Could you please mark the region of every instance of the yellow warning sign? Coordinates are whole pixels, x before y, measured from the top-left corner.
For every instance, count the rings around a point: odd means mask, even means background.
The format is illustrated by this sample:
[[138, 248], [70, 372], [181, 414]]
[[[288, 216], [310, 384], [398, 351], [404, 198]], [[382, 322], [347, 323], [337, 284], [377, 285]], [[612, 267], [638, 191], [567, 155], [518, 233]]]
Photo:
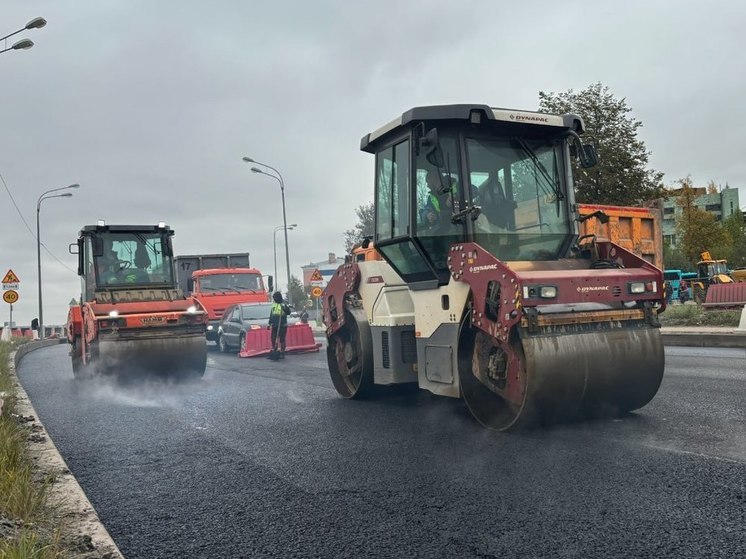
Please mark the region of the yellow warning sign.
[[16, 291], [12, 290], [8, 290], [3, 293], [3, 300], [7, 303], [12, 304], [18, 301], [19, 297], [18, 293]]
[[312, 274], [309, 281], [312, 282], [323, 282], [323, 278], [321, 274], [319, 269], [316, 269]]
[[3, 278], [1, 283], [20, 283], [20, 280], [16, 274], [14, 273], [12, 269], [9, 269]]
[[323, 290], [319, 287], [317, 286], [312, 288], [311, 293], [312, 297], [317, 298], [322, 296]]

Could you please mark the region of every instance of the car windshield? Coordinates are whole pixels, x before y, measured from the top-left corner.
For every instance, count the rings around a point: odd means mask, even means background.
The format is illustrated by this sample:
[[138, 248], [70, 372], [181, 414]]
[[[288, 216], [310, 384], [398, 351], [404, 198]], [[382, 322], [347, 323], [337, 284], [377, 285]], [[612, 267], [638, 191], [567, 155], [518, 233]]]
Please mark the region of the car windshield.
[[242, 305], [242, 315], [244, 320], [264, 319], [268, 319], [272, 305], [271, 303], [259, 303], [261, 304], [247, 305]]

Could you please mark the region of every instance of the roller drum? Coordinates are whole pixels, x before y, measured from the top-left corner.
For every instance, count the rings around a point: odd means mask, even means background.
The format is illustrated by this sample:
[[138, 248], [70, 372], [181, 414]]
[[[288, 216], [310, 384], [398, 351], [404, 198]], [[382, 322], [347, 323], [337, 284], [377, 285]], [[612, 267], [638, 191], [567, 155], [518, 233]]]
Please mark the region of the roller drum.
[[203, 377], [206, 366], [207, 350], [204, 336], [199, 334], [184, 336], [174, 336], [128, 340], [100, 340], [97, 345], [96, 367], [99, 373], [127, 376], [151, 376], [181, 378]]
[[659, 329], [647, 327], [584, 332], [567, 335], [522, 335], [521, 339], [529, 381], [527, 389], [527, 396], [542, 423], [551, 423], [583, 415], [598, 415], [619, 414], [641, 408], [653, 399], [661, 383], [664, 369], [664, 352]]
[[664, 352], [659, 329], [640, 324], [627, 327], [614, 327], [554, 330], [529, 334], [526, 329], [519, 329], [508, 344], [502, 344], [484, 333], [465, 330], [459, 368], [462, 396], [475, 419], [488, 428], [500, 431], [539, 424], [548, 425], [569, 421], [580, 417], [617, 415], [643, 407], [654, 397], [661, 383], [664, 369]]

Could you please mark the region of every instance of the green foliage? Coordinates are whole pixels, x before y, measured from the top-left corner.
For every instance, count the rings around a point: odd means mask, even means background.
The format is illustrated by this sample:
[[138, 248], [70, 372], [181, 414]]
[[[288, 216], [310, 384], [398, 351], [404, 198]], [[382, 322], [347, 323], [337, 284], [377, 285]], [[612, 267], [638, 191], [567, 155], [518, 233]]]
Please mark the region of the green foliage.
[[695, 263], [700, 260], [700, 252], [709, 251], [716, 260], [724, 256], [715, 250], [732, 244], [729, 234], [716, 219], [715, 215], [696, 206], [695, 201], [697, 196], [690, 177], [677, 180], [681, 187], [677, 202], [683, 211], [676, 216], [676, 231], [680, 250], [688, 261]]
[[296, 276], [291, 276], [289, 284], [289, 298], [292, 302], [293, 308], [298, 311], [304, 307], [308, 298], [308, 294], [304, 288], [302, 283]]
[[43, 527], [49, 524], [46, 520], [48, 487], [52, 478], [46, 477], [42, 479], [35, 475], [34, 468], [26, 452], [27, 429], [18, 422], [15, 412], [16, 398], [15, 387], [9, 366], [9, 361], [11, 353], [19, 343], [15, 342], [0, 342], [0, 400], [2, 400], [2, 412], [0, 416], [0, 518], [14, 519], [19, 527], [18, 536], [10, 539], [0, 539], [0, 559], [52, 559], [60, 556], [58, 542], [44, 534], [53, 532]]
[[0, 559], [54, 559], [62, 557], [54, 543], [44, 543], [39, 535], [31, 530], [26, 529], [22, 530], [18, 538], [12, 541], [0, 541]]
[[739, 323], [741, 312], [740, 310], [706, 310], [701, 305], [691, 304], [685, 304], [681, 305], [669, 305], [664, 312], [658, 316], [663, 327], [675, 326], [700, 326], [723, 327], [737, 327]]
[[366, 237], [372, 237], [374, 233], [374, 204], [372, 202], [359, 206], [355, 211], [358, 218], [358, 222], [353, 229], [345, 231], [344, 236], [345, 250], [349, 253], [354, 245], [359, 244]]
[[725, 246], [719, 247], [715, 247], [718, 255], [722, 254], [722, 258], [728, 259], [729, 268], [746, 267], [746, 221], [743, 216], [743, 212], [737, 211], [721, 222], [727, 238], [730, 242]]
[[582, 169], [573, 161], [573, 169], [577, 202], [633, 206], [664, 196], [665, 190], [661, 182], [663, 173], [648, 168], [649, 154], [642, 140], [638, 139], [638, 131], [643, 124], [630, 116], [631, 110], [626, 103], [626, 99], [617, 99], [610, 93], [609, 88], [597, 82], [577, 93], [572, 90], [562, 93], [539, 92], [539, 111], [557, 114], [575, 114], [583, 118], [587, 130], [584, 142], [588, 141], [588, 135], [595, 139], [599, 160], [597, 165], [589, 169]]
[[678, 269], [684, 271], [695, 271], [696, 263], [690, 262], [679, 248], [675, 246], [671, 246], [669, 242], [664, 241], [663, 248], [663, 260], [665, 269]]

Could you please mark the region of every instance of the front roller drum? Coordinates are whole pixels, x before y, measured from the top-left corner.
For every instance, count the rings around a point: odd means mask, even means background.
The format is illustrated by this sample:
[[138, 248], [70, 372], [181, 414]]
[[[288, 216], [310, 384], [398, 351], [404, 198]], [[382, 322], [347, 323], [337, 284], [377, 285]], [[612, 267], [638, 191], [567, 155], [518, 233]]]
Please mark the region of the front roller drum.
[[165, 377], [183, 379], [203, 377], [206, 368], [207, 354], [207, 345], [203, 334], [185, 336], [173, 336], [160, 338], [127, 340], [102, 340], [97, 343], [98, 347], [95, 365], [98, 372], [105, 374], [114, 374], [122, 376]]
[[515, 333], [508, 344], [499, 344], [495, 339], [480, 331], [474, 332], [470, 358], [465, 354], [460, 359], [459, 372], [463, 397], [473, 416], [486, 427], [497, 430], [540, 424], [546, 425], [571, 420], [582, 416], [617, 415], [641, 408], [654, 397], [661, 383], [664, 369], [664, 352], [659, 329], [648, 327], [636, 327], [597, 331], [587, 331], [564, 334], [530, 335], [524, 330]]
[[327, 352], [327, 358], [331, 379], [336, 390], [342, 397], [350, 399], [361, 399], [371, 395], [373, 388], [373, 368], [372, 337], [368, 323], [364, 316], [354, 317], [363, 313], [352, 311], [345, 311], [345, 318], [343, 326], [328, 339]]

